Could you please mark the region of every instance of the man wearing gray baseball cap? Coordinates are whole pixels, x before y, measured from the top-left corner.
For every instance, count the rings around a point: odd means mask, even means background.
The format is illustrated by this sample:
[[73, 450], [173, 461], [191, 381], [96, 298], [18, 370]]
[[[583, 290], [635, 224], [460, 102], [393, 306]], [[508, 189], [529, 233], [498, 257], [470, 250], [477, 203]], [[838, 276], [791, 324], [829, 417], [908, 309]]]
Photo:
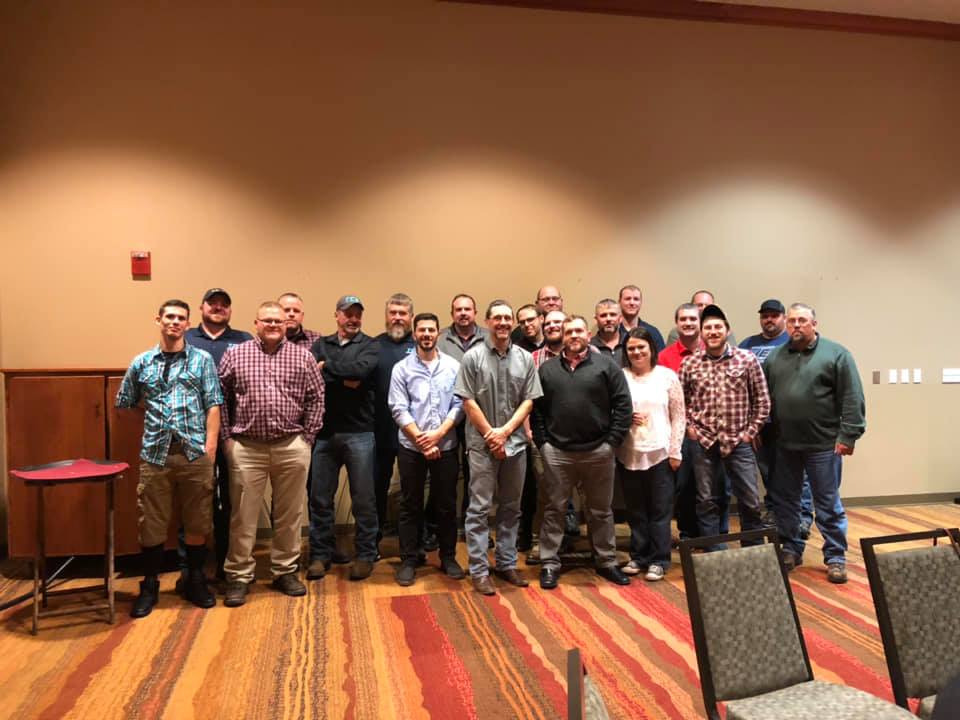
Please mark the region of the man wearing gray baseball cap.
[[346, 464], [355, 526], [355, 557], [350, 576], [351, 580], [363, 580], [371, 574], [377, 555], [377, 534], [379, 526], [376, 508], [374, 476], [375, 438], [374, 402], [375, 372], [378, 361], [378, 345], [372, 338], [361, 331], [364, 306], [358, 296], [346, 295], [337, 300], [335, 314], [337, 331], [316, 341], [311, 350], [321, 369], [326, 388], [326, 411], [323, 428], [317, 437], [313, 451], [310, 503], [310, 561], [307, 572], [308, 581], [323, 578], [331, 564], [336, 549], [334, 500], [339, 483], [340, 469]]

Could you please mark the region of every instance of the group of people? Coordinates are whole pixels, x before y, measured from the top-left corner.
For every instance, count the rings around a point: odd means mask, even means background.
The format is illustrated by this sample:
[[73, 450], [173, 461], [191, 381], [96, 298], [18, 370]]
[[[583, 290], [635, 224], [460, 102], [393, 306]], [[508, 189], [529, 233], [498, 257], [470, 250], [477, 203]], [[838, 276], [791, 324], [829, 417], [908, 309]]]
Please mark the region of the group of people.
[[[175, 503], [181, 512], [186, 567], [177, 589], [199, 608], [215, 605], [204, 571], [207, 537], [213, 529], [218, 577], [225, 582], [225, 606], [242, 606], [254, 577], [253, 550], [267, 483], [271, 483], [273, 536], [269, 555], [274, 588], [290, 596], [302, 596], [300, 531], [302, 510], [309, 491], [309, 551], [304, 578], [319, 581], [334, 564], [352, 561], [335, 547], [335, 503], [341, 470], [345, 465], [356, 528], [350, 579], [365, 580], [378, 560], [394, 466], [398, 467], [401, 490], [397, 583], [410, 586], [430, 550], [438, 549], [440, 570], [454, 580], [470, 576], [475, 591], [489, 596], [498, 592], [491, 576], [520, 588], [530, 584], [518, 567], [518, 552], [526, 548], [528, 564], [540, 563], [540, 587], [556, 588], [574, 491], [579, 495], [599, 576], [622, 586], [634, 575], [660, 581], [671, 566], [671, 519], [676, 516], [681, 537], [724, 535], [730, 492], [736, 497], [743, 531], [776, 522], [788, 570], [802, 563], [805, 513], [812, 514], [823, 537], [828, 580], [845, 583], [846, 520], [839, 494], [841, 463], [865, 429], [863, 393], [855, 363], [847, 349], [820, 336], [813, 307], [766, 300], [759, 310], [761, 332], [736, 346], [726, 317], [707, 290], [677, 308], [669, 340], [641, 317], [641, 289], [631, 284], [595, 305], [595, 332], [586, 317], [566, 313], [557, 287], [541, 287], [533, 303], [516, 308], [501, 298], [488, 303], [481, 325], [473, 296], [458, 293], [451, 302], [449, 327], [433, 312], [415, 314], [411, 297], [398, 292], [385, 302], [385, 332], [373, 338], [362, 331], [364, 304], [348, 294], [335, 303], [336, 332], [325, 336], [303, 328], [303, 300], [293, 292], [258, 306], [254, 336], [231, 328], [231, 296], [220, 287], [208, 290], [200, 303], [201, 323], [191, 329], [188, 303], [170, 299], [157, 310], [160, 344], [133, 359], [117, 397], [117, 407], [145, 409], [138, 496], [140, 537], [145, 575], [130, 614], [143, 618], [157, 602], [163, 548]], [[630, 531], [630, 560], [621, 567], [615, 547], [614, 498], [618, 485]], [[455, 557], [459, 521], [465, 536], [469, 565], [465, 572]], [[465, 486], [458, 520], [457, 494], [461, 477]]]

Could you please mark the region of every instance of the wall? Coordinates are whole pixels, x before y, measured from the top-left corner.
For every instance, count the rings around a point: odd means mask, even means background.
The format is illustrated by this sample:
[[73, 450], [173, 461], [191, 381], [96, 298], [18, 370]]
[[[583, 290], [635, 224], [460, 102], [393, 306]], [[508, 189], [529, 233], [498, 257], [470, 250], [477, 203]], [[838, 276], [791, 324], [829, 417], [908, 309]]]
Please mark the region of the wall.
[[[569, 309], [591, 315], [594, 301], [633, 281], [645, 290], [644, 317], [668, 331], [674, 307], [698, 287], [713, 288], [740, 338], [757, 331], [757, 304], [768, 296], [816, 305], [824, 334], [850, 346], [867, 381], [873, 368], [922, 367], [922, 386], [867, 385], [868, 431], [847, 468], [843, 491], [850, 497], [960, 490], [951, 452], [960, 388], [936, 383], [941, 366], [960, 365], [960, 343], [950, 328], [960, 247], [959, 45], [937, 41], [498, 8], [381, 0], [322, 4], [322, 8], [143, 10], [118, 2], [7, 5], [0, 63], [0, 365], [7, 367], [122, 366], [157, 338], [153, 318], [160, 299], [181, 295], [195, 304], [206, 287], [225, 286], [234, 295], [234, 326], [250, 330], [256, 303], [293, 288], [306, 298], [308, 326], [330, 332], [335, 297], [353, 291], [368, 303], [367, 331], [379, 330], [379, 303], [396, 289], [413, 294], [418, 309], [445, 312], [452, 294], [467, 289], [483, 304], [496, 295], [525, 303], [545, 281], [560, 285]], [[129, 250], [153, 251], [153, 280], [130, 280]]]

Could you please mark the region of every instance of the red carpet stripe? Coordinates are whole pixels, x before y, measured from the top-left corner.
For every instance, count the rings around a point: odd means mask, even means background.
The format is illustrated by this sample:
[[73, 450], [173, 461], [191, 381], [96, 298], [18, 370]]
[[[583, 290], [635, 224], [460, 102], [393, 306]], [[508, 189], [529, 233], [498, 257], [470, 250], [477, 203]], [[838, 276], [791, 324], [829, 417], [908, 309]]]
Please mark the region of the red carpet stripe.
[[72, 709], [77, 700], [85, 691], [93, 676], [110, 662], [114, 651], [122, 642], [133, 627], [132, 621], [128, 617], [118, 618], [119, 624], [110, 631], [105, 640], [99, 643], [70, 674], [61, 693], [52, 704], [40, 712], [39, 717], [48, 718], [62, 718]]
[[433, 718], [461, 718], [465, 720], [475, 720], [476, 716], [468, 674], [465, 667], [450, 643], [445, 630], [441, 627], [426, 595], [391, 598], [392, 612], [403, 622], [405, 639], [410, 652], [411, 661], [424, 688], [424, 707]]

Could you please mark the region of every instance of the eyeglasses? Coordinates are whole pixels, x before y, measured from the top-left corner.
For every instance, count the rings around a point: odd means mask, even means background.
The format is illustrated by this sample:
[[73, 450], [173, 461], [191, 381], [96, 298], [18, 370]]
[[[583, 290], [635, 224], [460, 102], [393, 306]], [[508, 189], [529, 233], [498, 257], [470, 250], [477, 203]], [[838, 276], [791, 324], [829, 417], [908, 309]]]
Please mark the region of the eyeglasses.
[[259, 319], [258, 317], [257, 322], [263, 325], [272, 326], [277, 326], [282, 325], [286, 322], [281, 319]]

